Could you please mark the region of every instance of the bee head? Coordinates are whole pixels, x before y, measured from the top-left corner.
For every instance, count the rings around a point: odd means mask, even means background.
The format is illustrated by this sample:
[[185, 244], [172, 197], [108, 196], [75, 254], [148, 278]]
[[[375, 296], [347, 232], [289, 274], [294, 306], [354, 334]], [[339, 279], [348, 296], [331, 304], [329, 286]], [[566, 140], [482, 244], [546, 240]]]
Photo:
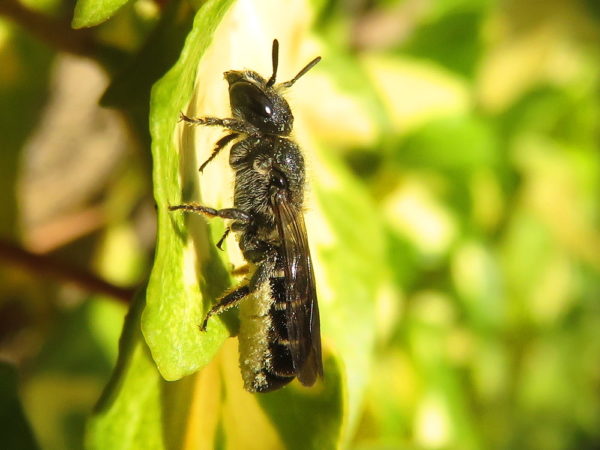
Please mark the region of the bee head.
[[229, 94], [232, 113], [234, 117], [248, 122], [256, 127], [263, 133], [286, 136], [291, 133], [293, 125], [293, 116], [287, 102], [274, 88], [267, 86], [267, 81], [255, 72], [249, 71], [229, 71], [225, 73], [225, 78], [229, 84]]
[[224, 75], [229, 84], [230, 105], [234, 117], [245, 121], [257, 127], [262, 133], [286, 136], [291, 133], [294, 119], [287, 101], [281, 95], [281, 90], [290, 87], [301, 77], [319, 62], [321, 58], [317, 57], [309, 63], [291, 80], [275, 85], [278, 65], [278, 53], [279, 45], [277, 40], [273, 40], [272, 55], [273, 72], [270, 78], [266, 80], [254, 71], [227, 71]]

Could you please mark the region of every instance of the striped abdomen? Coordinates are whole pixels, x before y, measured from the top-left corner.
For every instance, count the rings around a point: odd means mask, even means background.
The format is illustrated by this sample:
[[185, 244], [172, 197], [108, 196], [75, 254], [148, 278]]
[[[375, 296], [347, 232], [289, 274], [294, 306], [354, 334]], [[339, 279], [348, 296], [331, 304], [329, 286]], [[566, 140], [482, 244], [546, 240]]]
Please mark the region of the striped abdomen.
[[240, 355], [240, 365], [246, 389], [251, 392], [266, 392], [277, 389], [290, 382], [296, 376], [289, 347], [287, 327], [285, 292], [285, 279], [281, 277], [272, 277], [241, 303], [240, 310], [240, 331], [239, 335]]

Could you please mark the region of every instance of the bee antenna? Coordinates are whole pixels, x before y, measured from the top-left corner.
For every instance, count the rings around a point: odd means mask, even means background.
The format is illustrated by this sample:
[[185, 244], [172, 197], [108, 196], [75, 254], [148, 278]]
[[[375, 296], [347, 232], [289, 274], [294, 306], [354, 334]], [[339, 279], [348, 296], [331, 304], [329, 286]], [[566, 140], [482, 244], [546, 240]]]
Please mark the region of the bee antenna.
[[292, 79], [286, 82], [280, 84], [284, 87], [288, 88], [292, 86], [298, 79], [304, 75], [318, 63], [321, 59], [320, 55], [314, 59], [310, 62]]
[[271, 87], [275, 84], [277, 71], [278, 67], [278, 53], [279, 47], [278, 40], [274, 39], [272, 47], [272, 61], [273, 71], [271, 76], [266, 85], [266, 87]]

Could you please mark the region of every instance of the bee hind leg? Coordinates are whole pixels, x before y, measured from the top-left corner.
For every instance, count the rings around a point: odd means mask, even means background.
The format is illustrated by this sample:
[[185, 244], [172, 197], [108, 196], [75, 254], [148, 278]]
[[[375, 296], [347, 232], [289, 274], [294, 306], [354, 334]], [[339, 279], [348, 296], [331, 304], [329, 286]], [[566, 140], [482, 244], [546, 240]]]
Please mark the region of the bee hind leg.
[[269, 262], [265, 262], [261, 265], [259, 265], [257, 269], [247, 282], [246, 281], [232, 291], [228, 292], [220, 298], [207, 314], [200, 328], [201, 331], [206, 331], [208, 321], [211, 316], [220, 314], [225, 311], [235, 306], [246, 297], [257, 290], [259, 286], [266, 282], [272, 270], [271, 263]]
[[231, 308], [237, 305], [240, 301], [251, 293], [250, 287], [246, 284], [245, 284], [226, 294], [218, 300], [217, 304], [212, 307], [206, 315], [200, 328], [202, 332], [206, 331], [208, 321], [212, 315], [218, 315]]

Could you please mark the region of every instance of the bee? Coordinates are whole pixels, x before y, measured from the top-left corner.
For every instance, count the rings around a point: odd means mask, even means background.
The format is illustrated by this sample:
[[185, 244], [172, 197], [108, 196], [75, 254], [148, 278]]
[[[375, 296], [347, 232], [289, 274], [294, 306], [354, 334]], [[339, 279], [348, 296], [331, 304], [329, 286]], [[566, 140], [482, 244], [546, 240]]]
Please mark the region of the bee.
[[232, 118], [209, 117], [192, 118], [182, 114], [180, 119], [188, 124], [223, 127], [227, 132], [216, 144], [209, 158], [200, 167], [201, 172], [227, 145], [235, 141], [230, 150], [229, 163], [235, 174], [233, 208], [216, 209], [194, 203], [170, 206], [169, 210], [181, 210], [232, 221], [217, 245], [219, 249], [230, 231], [237, 234], [238, 244], [249, 267], [249, 275], [240, 285], [223, 295], [206, 315], [200, 328], [205, 331], [210, 318], [240, 304], [240, 325], [239, 336], [240, 366], [246, 390], [253, 392], [269, 392], [280, 388], [296, 378], [304, 385], [312, 386], [323, 373], [320, 334], [320, 323], [314, 275], [303, 214], [305, 179], [304, 159], [299, 147], [290, 137], [294, 118], [283, 93], [320, 61], [320, 57], [313, 59], [291, 80], [276, 84], [279, 49], [278, 41], [274, 39], [272, 47], [272, 76], [267, 80], [253, 70], [233, 70], [223, 73], [228, 84]]

